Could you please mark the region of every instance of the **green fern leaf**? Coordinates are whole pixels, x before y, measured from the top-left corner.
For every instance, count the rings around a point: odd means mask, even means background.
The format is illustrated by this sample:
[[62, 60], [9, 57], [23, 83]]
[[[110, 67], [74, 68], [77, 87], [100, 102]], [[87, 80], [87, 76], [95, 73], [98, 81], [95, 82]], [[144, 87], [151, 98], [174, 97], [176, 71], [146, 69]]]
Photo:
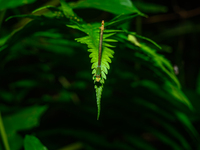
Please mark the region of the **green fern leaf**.
[[101, 96], [103, 89], [103, 85], [99, 86], [95, 85], [96, 94], [97, 104], [97, 120], [99, 120], [100, 112], [101, 100]]
[[[96, 69], [98, 64], [99, 46], [99, 41], [100, 31], [98, 28], [101, 26], [98, 24], [87, 25], [83, 24], [85, 25], [66, 25], [69, 27], [80, 30], [81, 31], [86, 33], [87, 35], [88, 36], [74, 39], [78, 42], [85, 44], [87, 44], [88, 48], [88, 52], [90, 52], [90, 53], [89, 57], [91, 58], [92, 67], [91, 65], [92, 73], [94, 76], [96, 73]], [[108, 69], [109, 71], [110, 67], [109, 63], [113, 62], [110, 60], [113, 58], [114, 52], [111, 48], [116, 47], [112, 45], [107, 43], [108, 42], [118, 42], [118, 41], [111, 38], [110, 37], [114, 35], [116, 33], [115, 30], [105, 30], [103, 37], [103, 47], [101, 61], [101, 76], [100, 85], [99, 86], [95, 85], [96, 95], [98, 112], [97, 117], [97, 119], [99, 119], [100, 111], [100, 104], [101, 96], [103, 88], [103, 84], [104, 84], [106, 79], [107, 79], [106, 75], [108, 74]], [[93, 78], [95, 84], [96, 81], [95, 78]]]
[[[125, 35], [121, 34], [120, 33], [120, 38], [117, 39], [124, 42], [127, 40], [130, 41], [130, 42], [136, 44], [134, 45], [129, 45], [127, 46], [136, 51], [136, 53], [134, 54], [136, 58], [140, 58], [141, 60], [145, 60], [142, 62], [146, 62], [146, 66], [147, 65], [158, 74], [161, 78], [169, 80], [174, 85], [179, 88], [181, 87], [179, 82], [175, 74], [172, 66], [168, 60], [166, 59], [161, 55], [156, 53], [156, 50], [147, 46], [143, 43], [139, 43], [138, 41], [131, 41], [133, 40], [129, 38]], [[153, 44], [159, 48], [160, 46], [153, 41], [141, 36], [138, 37], [149, 41]], [[157, 69], [161, 70], [162, 71], [157, 71]], [[119, 37], [119, 34], [117, 34], [118, 35]], [[152, 65], [149, 64], [151, 63]], [[128, 36], [130, 36], [129, 34]], [[138, 46], [135, 46], [136, 45]]]
[[[99, 31], [94, 29], [91, 29], [91, 27], [83, 29], [81, 29], [77, 26], [73, 26], [68, 26], [74, 28], [82, 30], [80, 31], [85, 31], [86, 35], [87, 34], [89, 35], [84, 37], [78, 38], [76, 38], [77, 41], [81, 43], [87, 44], [88, 46], [88, 50], [91, 54], [89, 56], [91, 59], [92, 67], [92, 74], [95, 74], [97, 65], [98, 63], [99, 38]], [[103, 79], [106, 79], [106, 74], [107, 74], [109, 69], [110, 69], [109, 63], [111, 63], [111, 58], [113, 58], [114, 52], [111, 48], [115, 47], [105, 42], [117, 42], [117, 40], [111, 39], [106, 39], [108, 38], [111, 36], [112, 36], [116, 33], [110, 33], [108, 34], [104, 34], [103, 39], [104, 43], [103, 45], [103, 49], [101, 61], [101, 74]], [[104, 84], [104, 80], [101, 80], [100, 83]]]
[[151, 57], [152, 61], [153, 61], [155, 66], [159, 67], [162, 71], [166, 73], [166, 77], [167, 75], [168, 77], [172, 83], [178, 87], [179, 88], [180, 88], [180, 84], [173, 70], [173, 68], [169, 62], [169, 61], [165, 59], [162, 55], [157, 54], [155, 50], [146, 46], [147, 45], [142, 44], [141, 49], [139, 50], [141, 50], [149, 56], [147, 57]]
[[143, 39], [150, 42], [156, 46], [157, 48], [162, 49], [157, 43], [150, 39], [146, 37], [139, 35], [134, 32], [130, 32], [130, 34], [135, 36], [141, 39]]

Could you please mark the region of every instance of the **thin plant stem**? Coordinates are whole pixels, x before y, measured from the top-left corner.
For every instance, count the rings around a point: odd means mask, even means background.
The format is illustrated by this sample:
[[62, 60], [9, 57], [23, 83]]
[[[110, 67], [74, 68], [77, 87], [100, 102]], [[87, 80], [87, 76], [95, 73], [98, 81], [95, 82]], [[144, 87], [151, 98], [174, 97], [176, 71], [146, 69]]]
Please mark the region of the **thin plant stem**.
[[5, 148], [5, 150], [10, 150], [10, 148], [8, 142], [7, 137], [3, 123], [2, 116], [1, 115], [1, 111], [0, 114], [0, 131], [1, 135]]

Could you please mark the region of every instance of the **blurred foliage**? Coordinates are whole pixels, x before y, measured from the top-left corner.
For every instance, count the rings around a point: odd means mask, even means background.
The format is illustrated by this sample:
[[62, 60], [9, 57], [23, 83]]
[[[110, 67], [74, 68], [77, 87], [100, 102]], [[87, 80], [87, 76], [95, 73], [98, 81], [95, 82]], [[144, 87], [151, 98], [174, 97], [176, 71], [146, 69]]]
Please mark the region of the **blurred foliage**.
[[112, 3], [106, 0], [98, 1], [100, 0], [86, 0], [84, 1], [79, 1], [75, 3], [73, 2], [70, 3], [70, 5], [73, 9], [78, 8], [94, 8], [102, 10], [113, 13], [114, 14], [125, 14], [138, 13], [142, 15], [143, 15], [132, 3], [130, 0], [113, 0]]
[[[146, 2], [142, 1], [120, 0], [101, 1], [99, 0], [71, 1], [67, 3], [63, 0], [41, 1], [1, 1], [0, 12], [1, 29], [0, 40], [0, 130], [1, 135], [0, 149], [13, 150], [33, 150], [37, 149], [60, 150], [120, 150], [124, 149], [149, 150], [165, 149], [182, 150], [194, 150], [200, 148], [199, 132], [200, 114], [199, 110], [200, 78], [199, 67], [194, 66], [193, 60], [197, 63], [199, 59], [198, 44], [199, 21], [195, 17], [190, 19], [191, 11], [185, 15], [182, 10], [176, 13], [188, 21], [180, 22], [174, 21], [172, 26], [171, 20], [176, 20], [176, 15], [166, 13], [171, 10], [168, 0], [158, 4], [153, 1]], [[95, 73], [98, 60], [99, 29], [101, 20], [105, 20], [105, 27], [103, 41], [102, 64], [102, 79], [100, 83], [93, 83], [92, 79]], [[149, 18], [140, 19], [144, 14], [149, 12]], [[100, 113], [100, 107], [101, 111], [100, 119], [96, 121], [96, 115]], [[178, 70], [174, 71], [174, 65], [178, 66]]]
[[28, 135], [27, 134], [24, 140], [24, 146], [25, 150], [46, 150], [48, 149], [44, 146], [42, 144], [36, 137]]
[[7, 1], [3, 0], [0, 0], [1, 6], [0, 7], [0, 11], [2, 9], [13, 8], [23, 5], [30, 3], [32, 3], [36, 1], [37, 0], [25, 0], [27, 1], [22, 0], [14, 1], [16, 0], [11, 0]]

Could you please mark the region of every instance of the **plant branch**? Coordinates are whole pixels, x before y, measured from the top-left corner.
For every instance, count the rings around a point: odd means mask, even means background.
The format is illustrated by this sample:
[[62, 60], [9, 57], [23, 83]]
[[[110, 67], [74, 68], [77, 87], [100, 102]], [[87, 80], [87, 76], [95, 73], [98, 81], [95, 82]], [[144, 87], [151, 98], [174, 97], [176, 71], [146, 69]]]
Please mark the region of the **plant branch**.
[[8, 142], [7, 137], [3, 123], [3, 122], [1, 115], [1, 111], [0, 113], [0, 131], [3, 142], [6, 150], [10, 150], [10, 148]]

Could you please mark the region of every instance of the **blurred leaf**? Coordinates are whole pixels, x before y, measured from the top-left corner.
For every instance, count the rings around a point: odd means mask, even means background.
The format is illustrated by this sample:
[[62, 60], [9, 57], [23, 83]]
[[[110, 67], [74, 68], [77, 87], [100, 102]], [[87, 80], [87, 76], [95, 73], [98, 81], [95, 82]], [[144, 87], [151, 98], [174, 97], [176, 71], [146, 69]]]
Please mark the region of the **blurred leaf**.
[[66, 0], [60, 0], [61, 6], [64, 13], [66, 17], [74, 20], [78, 22], [83, 21], [82, 18], [79, 17], [75, 14], [77, 13], [74, 13], [73, 9], [64, 1]]
[[[175, 74], [172, 66], [168, 60], [162, 55], [158, 54], [155, 49], [148, 46], [144, 43], [140, 43], [140, 47], [136, 46], [132, 44], [126, 43], [126, 46], [130, 48], [134, 51], [136, 52], [132, 55], [135, 55], [131, 58], [136, 60], [142, 64], [153, 70], [159, 77], [163, 79], [163, 81], [170, 81], [171, 83], [179, 88], [180, 88], [180, 84]], [[123, 34], [118, 34], [117, 36], [119, 37], [118, 40], [122, 42], [127, 42], [128, 40], [127, 36], [126, 36]], [[156, 42], [155, 44], [157, 45]]]
[[[63, 37], [62, 34], [58, 33], [56, 33], [49, 31], [38, 31], [40, 32], [35, 32], [33, 36], [37, 36], [35, 37], [39, 36], [51, 38], [53, 39], [54, 38], [62, 38]], [[66, 40], [66, 42], [67, 42], [67, 41]]]
[[[117, 16], [110, 21], [109, 22], [105, 22], [105, 27], [108, 28], [106, 27], [111, 28], [115, 27], [113, 28], [115, 28], [119, 26], [119, 28], [121, 24], [122, 25], [127, 22], [130, 21], [137, 16], [139, 15], [137, 14], [132, 14], [124, 15], [126, 14], [121, 14]], [[113, 32], [125, 32], [122, 30], [113, 30]], [[103, 31], [106, 32], [107, 32], [108, 29], [107, 29], [105, 30]], [[111, 33], [112, 28], [110, 31]]]
[[134, 44], [139, 47], [141, 47], [140, 43], [139, 43], [135, 37], [135, 36], [129, 34], [128, 37], [128, 41], [132, 42]]
[[152, 130], [151, 133], [157, 137], [159, 138], [159, 140], [163, 141], [165, 143], [170, 146], [171, 149], [176, 150], [182, 150], [181, 146], [180, 146], [174, 141], [170, 138], [161, 132], [157, 130]]
[[54, 10], [54, 11], [58, 11], [60, 10], [56, 7], [48, 5], [44, 6], [41, 7], [36, 9], [37, 10], [32, 11], [33, 14], [45, 9]]
[[[6, 41], [7, 41], [10, 36], [8, 35], [6, 36], [5, 36], [1, 38], [0, 39], [0, 46], [4, 45]], [[0, 49], [0, 51], [1, 51], [1, 50]]]
[[65, 90], [61, 91], [60, 91], [58, 99], [55, 100], [62, 101], [66, 101], [64, 102], [69, 101], [70, 101], [72, 97], [72, 93], [69, 92]]
[[200, 114], [199, 116], [200, 112], [200, 101], [197, 99], [200, 99], [200, 94], [195, 91], [191, 89], [183, 89], [183, 91], [186, 95], [190, 101], [192, 105], [194, 108], [194, 113], [190, 114], [189, 113], [189, 118], [191, 122], [196, 121], [200, 119]]
[[[157, 54], [155, 50], [143, 44], [142, 45], [141, 49], [145, 54], [139, 53], [135, 53], [135, 56], [140, 58], [144, 60], [146, 60], [142, 62], [144, 63], [145, 61], [147, 62], [146, 65], [149, 65], [149, 68], [153, 69], [158, 76], [165, 79], [162, 80], [169, 80], [171, 83], [179, 88], [180, 88], [180, 84], [173, 70], [173, 68], [172, 66], [167, 59], [166, 59], [161, 55]], [[152, 63], [151, 65], [149, 64]]]
[[12, 8], [13, 8], [23, 5], [35, 2], [37, 0], [6, 0], [8, 1], [4, 0], [0, 0], [0, 5], [1, 3], [0, 7], [0, 11], [1, 9]]
[[73, 84], [74, 89], [75, 88], [82, 89], [86, 89], [87, 82], [78, 81], [74, 83]]
[[168, 8], [166, 6], [157, 4], [155, 3], [150, 3], [142, 1], [135, 1], [133, 2], [137, 8], [141, 11], [145, 13], [163, 13], [167, 12]]
[[144, 15], [134, 6], [130, 0], [109, 0], [111, 1], [103, 0], [87, 0], [83, 1], [80, 1], [76, 3], [70, 3], [69, 5], [73, 8], [94, 8], [110, 12], [116, 14], [127, 14], [138, 13], [140, 15]]
[[16, 87], [26, 87], [27, 88], [36, 86], [40, 83], [35, 82], [37, 81], [29, 80], [22, 80], [15, 82], [11, 84], [11, 86]]
[[146, 37], [139, 35], [134, 32], [131, 32], [129, 33], [141, 39], [143, 39], [150, 42], [151, 43], [157, 47], [157, 48], [162, 49], [161, 46], [160, 47], [157, 43], [150, 39]]
[[4, 90], [0, 90], [0, 98], [8, 102], [11, 102], [13, 98], [13, 95], [8, 91]]
[[190, 150], [191, 149], [191, 145], [189, 143], [186, 139], [187, 138], [183, 137], [181, 133], [179, 133], [177, 129], [173, 126], [163, 121], [164, 122], [160, 122], [167, 130], [172, 136], [177, 138], [185, 149]]
[[[158, 122], [162, 125], [162, 126], [167, 132], [169, 134], [173, 137], [177, 139], [185, 149], [190, 150], [191, 148], [190, 144], [189, 143], [174, 126], [170, 123], [169, 122], [179, 119], [176, 117], [176, 113], [172, 112], [174, 111], [169, 112], [170, 110], [159, 107], [159, 102], [157, 102], [157, 104], [152, 103], [147, 100], [139, 99], [137, 99], [136, 103], [142, 105], [145, 110], [145, 107], [151, 109], [152, 111], [153, 112], [148, 114], [147, 115], [147, 116]], [[166, 100], [165, 105], [167, 102]], [[154, 112], [155, 110], [155, 113], [153, 113]], [[161, 116], [163, 117], [158, 117]], [[155, 98], [156, 100], [156, 97]]]
[[[191, 122], [185, 114], [181, 112], [176, 111], [176, 114], [178, 118], [183, 124], [188, 130], [189, 128], [189, 132], [194, 139], [198, 139], [196, 138], [199, 137], [199, 135], [197, 131], [194, 127]], [[198, 140], [199, 142], [199, 139]]]
[[152, 150], [157, 150], [155, 148], [146, 142], [142, 139], [137, 137], [131, 136], [133, 135], [130, 135], [126, 136], [126, 139], [135, 147], [137, 147], [137, 149]]
[[160, 86], [155, 83], [156, 82], [144, 80], [138, 83], [136, 83], [136, 82], [132, 84], [133, 87], [137, 87], [138, 85], [143, 86], [147, 88], [152, 92], [150, 93], [154, 93], [159, 96], [160, 96], [165, 99], [166, 98], [171, 104], [176, 105], [177, 105], [177, 103], [181, 102], [190, 109], [193, 110], [193, 108], [190, 102], [182, 92], [177, 88], [173, 86], [168, 82], [167, 82], [163, 85]]
[[68, 16], [74, 16], [75, 14], [72, 9], [73, 8], [69, 7], [69, 5], [64, 1], [66, 0], [60, 0], [61, 6], [65, 15]]
[[7, 21], [13, 18], [24, 18], [37, 19], [42, 19], [41, 16], [37, 15], [31, 15], [33, 14], [29, 15], [16, 15], [8, 17], [6, 20]]
[[8, 140], [12, 150], [19, 150], [21, 147], [23, 142], [22, 137], [17, 134], [17, 131], [22, 130], [29, 129], [31, 128], [39, 125], [39, 119], [42, 114], [47, 108], [47, 106], [31, 106], [33, 107], [26, 108], [12, 115], [6, 116], [3, 117], [3, 120], [5, 128], [8, 138]]
[[175, 99], [179, 100], [185, 104], [192, 110], [193, 110], [193, 107], [191, 103], [182, 91], [178, 88], [172, 85], [168, 82], [166, 82], [165, 86], [164, 84], [164, 89], [170, 93]]
[[49, 150], [44, 146], [43, 146], [41, 142], [34, 136], [28, 135], [26, 135], [24, 141], [24, 146], [25, 150]]

